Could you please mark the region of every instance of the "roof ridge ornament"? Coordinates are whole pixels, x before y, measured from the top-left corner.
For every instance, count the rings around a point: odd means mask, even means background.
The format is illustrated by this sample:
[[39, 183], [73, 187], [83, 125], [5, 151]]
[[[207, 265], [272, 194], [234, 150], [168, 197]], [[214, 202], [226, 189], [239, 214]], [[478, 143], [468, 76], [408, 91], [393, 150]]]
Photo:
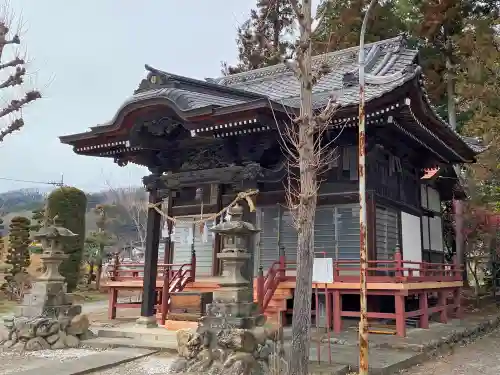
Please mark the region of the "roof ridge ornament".
[[145, 63], [145, 69], [148, 73], [145, 79], [141, 81], [138, 87], [134, 92], [134, 94], [153, 89], [166, 86], [166, 85], [175, 81], [173, 76], [165, 72], [155, 68]]

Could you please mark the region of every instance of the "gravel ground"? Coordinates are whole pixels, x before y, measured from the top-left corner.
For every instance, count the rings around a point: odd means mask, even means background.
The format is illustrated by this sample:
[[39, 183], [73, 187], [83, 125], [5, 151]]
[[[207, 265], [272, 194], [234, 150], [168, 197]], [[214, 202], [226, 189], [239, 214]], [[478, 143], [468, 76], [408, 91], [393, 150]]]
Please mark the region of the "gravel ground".
[[67, 349], [63, 350], [45, 350], [33, 352], [27, 352], [21, 355], [19, 352], [7, 351], [0, 351], [0, 375], [14, 374], [19, 371], [31, 369], [46, 365], [49, 361], [55, 361], [64, 362], [87, 356], [96, 353], [96, 350], [78, 349]]
[[174, 358], [170, 355], [159, 354], [159, 355], [150, 356], [131, 362], [103, 371], [91, 373], [95, 375], [165, 375], [170, 365]]
[[[472, 343], [465, 346], [457, 347], [447, 355], [442, 356], [431, 359], [426, 363], [404, 371], [403, 375], [496, 375], [500, 374], [500, 329]], [[148, 357], [110, 369], [105, 371], [93, 373], [95, 375], [162, 375], [167, 374], [167, 370], [173, 358], [167, 355], [157, 355]]]
[[495, 375], [500, 374], [500, 330], [498, 330], [466, 346], [457, 347], [449, 354], [432, 359], [426, 363], [405, 371], [404, 375], [460, 375], [464, 374], [477, 375]]

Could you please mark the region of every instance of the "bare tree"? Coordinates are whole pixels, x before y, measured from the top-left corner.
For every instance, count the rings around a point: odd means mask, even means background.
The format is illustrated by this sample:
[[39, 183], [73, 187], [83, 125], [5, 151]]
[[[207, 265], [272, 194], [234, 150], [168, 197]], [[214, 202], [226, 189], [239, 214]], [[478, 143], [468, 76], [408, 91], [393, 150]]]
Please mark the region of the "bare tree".
[[[294, 73], [300, 84], [300, 113], [291, 120], [291, 124], [279, 126], [282, 146], [289, 163], [289, 173], [287, 191], [287, 198], [290, 209], [294, 217], [298, 235], [297, 264], [297, 273], [293, 312], [291, 353], [288, 368], [290, 375], [308, 375], [308, 371], [311, 328], [312, 274], [314, 256], [314, 221], [321, 174], [331, 165], [335, 155], [334, 139], [327, 141], [324, 135], [338, 106], [336, 99], [332, 94], [326, 106], [321, 111], [314, 111], [312, 89], [321, 77], [330, 72], [331, 67], [324, 61], [312, 60], [312, 39], [314, 32], [320, 26], [323, 16], [313, 17], [311, 0], [290, 0], [299, 28], [300, 36], [294, 51], [294, 58], [285, 60], [285, 65]], [[268, 50], [274, 47], [276, 52], [280, 51], [257, 30], [256, 36]]]
[[[296, 181], [296, 190], [292, 189], [293, 184], [289, 184], [288, 195], [288, 201], [295, 215], [295, 222], [298, 233], [297, 266], [297, 278], [294, 296], [294, 303], [292, 327], [292, 354], [289, 360], [289, 371], [291, 375], [308, 375], [308, 370], [311, 327], [312, 273], [314, 257], [314, 225], [319, 185], [318, 177], [330, 164], [334, 155], [335, 148], [330, 146], [332, 142], [325, 142], [323, 135], [334, 113], [338, 106], [335, 97], [331, 97], [324, 109], [317, 113], [313, 112], [313, 86], [319, 81], [321, 77], [329, 72], [329, 68], [324, 62], [313, 68], [312, 61], [312, 48], [313, 24], [312, 7], [311, 0], [302, 0], [300, 5], [298, 0], [290, 0], [299, 24], [300, 38], [295, 53], [295, 60], [286, 60], [286, 65], [292, 69], [300, 83], [300, 95], [301, 101], [300, 114], [293, 121], [297, 126], [290, 127], [286, 134], [291, 147], [286, 149], [292, 166], [297, 168], [299, 172]], [[321, 22], [316, 22], [316, 26]]]
[[146, 236], [147, 208], [147, 195], [144, 189], [136, 187], [115, 188], [107, 181], [106, 183], [110, 190], [106, 193], [108, 197], [109, 203], [119, 206], [124, 209], [134, 226], [137, 235], [137, 239], [143, 248], [145, 246]]
[[0, 142], [3, 142], [5, 137], [20, 129], [24, 126], [24, 121], [22, 117], [22, 110], [25, 106], [34, 101], [41, 98], [41, 93], [36, 90], [25, 90], [21, 96], [16, 95], [13, 99], [9, 100], [7, 98], [20, 87], [25, 87], [26, 69], [26, 60], [16, 49], [9, 55], [6, 47], [10, 45], [21, 45], [21, 40], [20, 36], [22, 25], [22, 19], [17, 19], [18, 23], [17, 32], [11, 32], [11, 27], [16, 19], [7, 2], [0, 7], [0, 72], [2, 76], [0, 80], [0, 88], [4, 105], [0, 110], [0, 117], [3, 121], [4, 125], [0, 132]]

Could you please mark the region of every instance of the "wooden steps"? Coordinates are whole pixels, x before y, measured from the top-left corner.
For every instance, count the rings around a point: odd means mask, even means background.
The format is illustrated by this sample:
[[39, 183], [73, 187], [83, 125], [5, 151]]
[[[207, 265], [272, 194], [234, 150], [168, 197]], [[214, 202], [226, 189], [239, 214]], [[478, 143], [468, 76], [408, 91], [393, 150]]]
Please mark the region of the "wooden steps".
[[213, 281], [211, 280], [209, 281], [196, 281], [188, 283], [183, 290], [187, 292], [191, 291], [204, 292], [212, 292], [220, 287], [217, 281]]
[[[268, 319], [269, 322], [277, 324], [280, 320], [280, 314], [283, 319], [283, 315], [287, 310], [287, 301], [293, 297], [293, 289], [288, 285], [281, 283], [276, 290], [265, 312], [264, 313]], [[199, 280], [187, 284], [183, 291], [187, 292], [191, 292], [195, 291], [200, 292], [212, 292], [220, 287], [216, 279], [211, 280]], [[198, 322], [184, 321], [179, 321], [167, 320], [165, 324], [165, 328], [175, 331], [184, 328], [195, 328]], [[254, 284], [253, 293], [254, 301], [257, 301], [257, 294], [256, 281], [254, 278]]]
[[[274, 293], [272, 298], [267, 307], [264, 313], [270, 322], [275, 323], [279, 323], [280, 315], [282, 319], [284, 314], [287, 310], [287, 301], [293, 297], [293, 290], [282, 283], [280, 283]], [[254, 284], [254, 301], [257, 301], [257, 285], [255, 279]]]

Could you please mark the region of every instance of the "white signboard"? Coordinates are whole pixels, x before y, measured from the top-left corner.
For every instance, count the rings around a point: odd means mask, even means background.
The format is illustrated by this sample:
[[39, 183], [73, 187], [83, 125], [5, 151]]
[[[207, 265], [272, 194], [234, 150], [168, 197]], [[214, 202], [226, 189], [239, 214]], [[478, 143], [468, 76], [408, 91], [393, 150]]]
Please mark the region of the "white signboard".
[[313, 283], [333, 283], [334, 279], [333, 270], [333, 258], [314, 258], [313, 269]]

